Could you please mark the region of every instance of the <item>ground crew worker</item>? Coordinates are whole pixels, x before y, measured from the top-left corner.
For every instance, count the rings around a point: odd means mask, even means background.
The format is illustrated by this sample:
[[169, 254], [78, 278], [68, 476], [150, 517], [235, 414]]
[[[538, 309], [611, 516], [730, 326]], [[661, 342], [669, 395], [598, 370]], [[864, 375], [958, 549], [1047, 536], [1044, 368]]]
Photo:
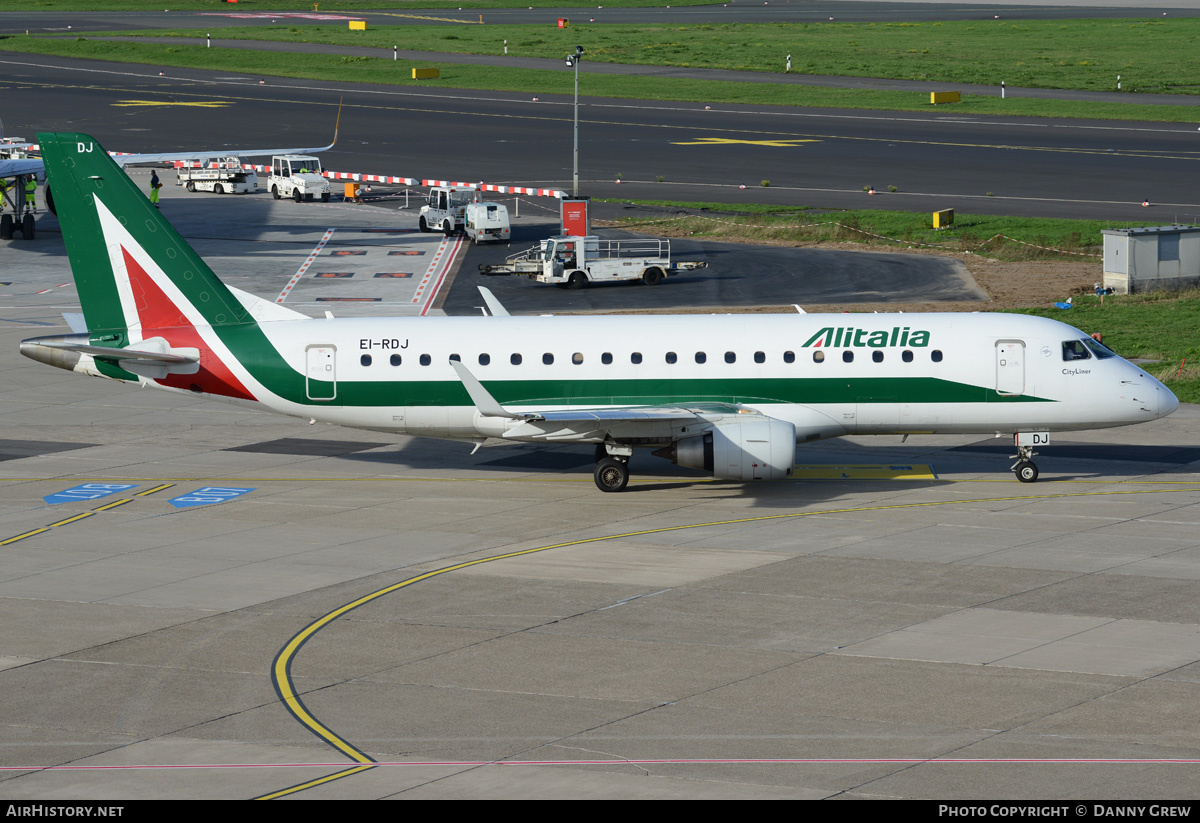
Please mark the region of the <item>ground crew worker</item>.
[[162, 185], [157, 175], [156, 170], [152, 170], [152, 174], [150, 182], [150, 202], [155, 205], [156, 208], [159, 208], [159, 190]]
[[25, 205], [31, 212], [36, 213], [36, 201], [35, 194], [37, 186], [36, 178], [31, 176], [25, 178]]
[[[0, 178], [0, 212], [2, 212], [5, 206], [8, 205], [8, 190], [9, 184], [7, 180], [8, 179]], [[15, 204], [14, 206], [14, 213], [15, 211]]]

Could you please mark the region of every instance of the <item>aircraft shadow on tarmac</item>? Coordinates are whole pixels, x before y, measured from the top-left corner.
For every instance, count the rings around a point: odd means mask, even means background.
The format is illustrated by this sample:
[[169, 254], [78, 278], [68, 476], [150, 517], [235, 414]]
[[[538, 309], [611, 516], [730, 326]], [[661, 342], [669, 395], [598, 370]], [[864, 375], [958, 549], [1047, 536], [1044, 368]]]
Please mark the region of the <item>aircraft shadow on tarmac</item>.
[[[563, 445], [517, 444], [487, 447], [471, 455], [469, 444], [416, 438], [396, 446], [381, 441], [325, 440], [313, 438], [286, 438], [234, 447], [226, 450], [327, 457], [372, 465], [375, 471], [401, 470], [419, 475], [423, 469], [459, 469], [476, 474], [525, 477], [530, 473], [544, 474], [553, 479], [585, 479], [591, 475], [595, 448], [589, 444]], [[903, 483], [905, 488], [927, 488], [946, 485], [951, 481], [925, 478], [837, 481], [818, 479], [763, 483], [713, 480], [699, 471], [678, 466], [639, 450], [631, 460], [632, 481], [625, 494], [703, 485], [719, 497], [753, 497], [756, 505], [784, 508], [813, 498], [814, 489], [822, 500], [836, 498], [843, 490], [877, 488]], [[1014, 494], [1048, 493], [1056, 480], [1111, 478], [1115, 480], [1176, 471], [1187, 472], [1189, 464], [1200, 460], [1200, 448], [1093, 443], [1062, 443], [1042, 448], [1038, 461], [1044, 473], [1038, 484], [1024, 485], [1012, 480]], [[914, 440], [902, 446], [837, 440], [824, 441], [797, 449], [797, 462], [805, 466], [873, 465], [878, 466], [916, 465], [968, 474], [994, 474], [1004, 482], [1011, 462], [1012, 446], [989, 439], [956, 447], [924, 446]]]

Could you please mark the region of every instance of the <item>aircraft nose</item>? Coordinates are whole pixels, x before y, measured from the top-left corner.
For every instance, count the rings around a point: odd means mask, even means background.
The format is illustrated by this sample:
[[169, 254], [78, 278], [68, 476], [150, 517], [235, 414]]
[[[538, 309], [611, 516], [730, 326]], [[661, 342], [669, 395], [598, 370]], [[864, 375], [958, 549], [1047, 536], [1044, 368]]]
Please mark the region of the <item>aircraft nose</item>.
[[1180, 404], [1178, 399], [1174, 393], [1164, 385], [1160, 385], [1157, 392], [1158, 396], [1158, 417], [1166, 416], [1177, 410]]

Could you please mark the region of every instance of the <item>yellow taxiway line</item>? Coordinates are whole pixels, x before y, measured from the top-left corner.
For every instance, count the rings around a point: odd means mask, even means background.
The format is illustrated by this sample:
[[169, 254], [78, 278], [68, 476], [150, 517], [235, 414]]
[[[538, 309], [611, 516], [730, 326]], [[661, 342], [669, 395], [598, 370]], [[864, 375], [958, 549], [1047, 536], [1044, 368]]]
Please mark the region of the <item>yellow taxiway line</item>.
[[534, 548], [499, 554], [451, 565], [415, 576], [360, 597], [321, 616], [292, 637], [277, 654], [272, 665], [272, 679], [277, 694], [289, 712], [315, 735], [340, 751], [358, 765], [261, 796], [255, 799], [276, 799], [374, 768], [375, 761], [322, 723], [310, 713], [297, 692], [291, 676], [292, 663], [302, 647], [321, 630], [348, 613], [387, 595], [441, 575], [483, 564], [557, 549], [655, 534], [718, 526], [793, 519], [815, 516], [971, 504], [1125, 495], [1200, 492], [1200, 485], [1193, 484], [1187, 488], [1052, 493], [1041, 495], [1023, 495], [879, 505], [787, 513], [663, 527], [562, 542]]

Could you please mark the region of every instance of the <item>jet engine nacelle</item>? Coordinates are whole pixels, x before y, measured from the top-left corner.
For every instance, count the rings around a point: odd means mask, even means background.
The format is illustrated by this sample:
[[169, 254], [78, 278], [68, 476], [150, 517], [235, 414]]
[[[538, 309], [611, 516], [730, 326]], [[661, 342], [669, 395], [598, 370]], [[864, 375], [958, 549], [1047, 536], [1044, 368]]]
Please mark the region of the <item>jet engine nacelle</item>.
[[672, 457], [678, 465], [706, 470], [719, 479], [740, 480], [764, 480], [781, 479], [792, 474], [795, 461], [796, 429], [793, 424], [778, 419], [758, 417], [741, 421], [722, 422], [704, 434], [682, 439], [674, 444]]

